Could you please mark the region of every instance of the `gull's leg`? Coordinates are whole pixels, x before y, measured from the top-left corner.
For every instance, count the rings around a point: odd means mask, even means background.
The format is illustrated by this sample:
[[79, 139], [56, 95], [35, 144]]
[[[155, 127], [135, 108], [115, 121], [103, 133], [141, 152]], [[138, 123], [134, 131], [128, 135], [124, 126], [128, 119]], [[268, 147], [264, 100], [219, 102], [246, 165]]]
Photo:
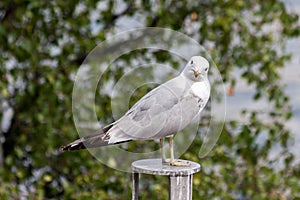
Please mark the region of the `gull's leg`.
[[162, 158], [162, 162], [163, 164], [167, 163], [165, 154], [164, 145], [164, 138], [162, 138], [160, 139], [160, 143]]
[[169, 137], [169, 141], [170, 157], [171, 157], [170, 160], [170, 165], [173, 166], [189, 166], [190, 164], [190, 163], [186, 161], [176, 160], [174, 159], [174, 155], [173, 140], [173, 136], [171, 136]]
[[175, 161], [174, 156], [173, 141], [173, 136], [171, 136], [167, 139], [169, 139], [169, 144], [170, 158], [170, 163], [173, 163]]

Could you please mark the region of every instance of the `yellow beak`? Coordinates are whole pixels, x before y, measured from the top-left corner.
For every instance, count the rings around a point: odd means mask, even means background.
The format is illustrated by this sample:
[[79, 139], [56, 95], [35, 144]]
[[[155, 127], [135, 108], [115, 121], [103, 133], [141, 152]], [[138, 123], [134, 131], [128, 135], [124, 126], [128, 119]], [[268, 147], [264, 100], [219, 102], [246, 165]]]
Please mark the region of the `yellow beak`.
[[194, 73], [195, 77], [197, 78], [200, 74], [201, 73], [197, 70], [195, 70]]

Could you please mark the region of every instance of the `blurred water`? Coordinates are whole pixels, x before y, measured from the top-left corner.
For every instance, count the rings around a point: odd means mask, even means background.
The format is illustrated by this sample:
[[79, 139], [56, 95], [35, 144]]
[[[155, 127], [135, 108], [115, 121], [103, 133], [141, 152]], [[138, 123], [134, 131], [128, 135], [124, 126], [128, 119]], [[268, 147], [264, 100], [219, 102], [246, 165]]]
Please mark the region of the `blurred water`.
[[[296, 154], [296, 162], [300, 161], [300, 121], [300, 56], [300, 38], [288, 40], [286, 48], [287, 52], [292, 54], [292, 58], [290, 62], [286, 63], [281, 73], [282, 78], [281, 82], [286, 86], [285, 90], [286, 94], [290, 97], [290, 102], [292, 106], [293, 118], [286, 123], [287, 128], [291, 130], [291, 134], [294, 139], [294, 143], [290, 148], [291, 151]], [[253, 101], [252, 97], [255, 92], [255, 88], [253, 86], [249, 86], [246, 82], [240, 79], [235, 89], [233, 96], [229, 96], [227, 100], [227, 120], [234, 119], [238, 119], [242, 123], [246, 123], [249, 121], [245, 118], [243, 119], [240, 114], [241, 110], [245, 108], [250, 109], [258, 109], [266, 112], [274, 108], [265, 101], [266, 100]], [[234, 74], [239, 78], [239, 71], [235, 71]], [[274, 149], [274, 155], [280, 149]]]
[[[283, 76], [283, 83], [287, 85], [286, 89], [286, 93], [290, 96], [291, 100], [293, 114], [294, 114], [293, 118], [289, 121], [287, 122], [287, 126], [291, 129], [292, 133], [295, 138], [295, 143], [291, 149], [297, 156], [297, 160], [300, 161], [300, 150], [299, 152], [300, 146], [300, 56], [299, 58], [300, 52], [300, 38], [299, 38], [288, 41], [287, 48], [288, 52], [292, 53], [293, 55], [291, 62], [287, 63], [284, 69]], [[300, 9], [297, 11], [300, 13]]]
[[[287, 63], [285, 68], [284, 71], [283, 78], [283, 82], [287, 85], [286, 90], [286, 92], [290, 97], [292, 107], [293, 117], [290, 121], [287, 122], [287, 127], [291, 129], [292, 135], [295, 139], [294, 144], [291, 148], [291, 151], [295, 153], [297, 155], [296, 159], [299, 163], [300, 159], [300, 150], [299, 152], [300, 146], [300, 56], [299, 58], [300, 52], [300, 38], [295, 39], [291, 40], [288, 43], [287, 50], [293, 54], [293, 58], [292, 58], [291, 62]], [[299, 8], [298, 13], [300, 10], [300, 5]]]
[[[286, 63], [283, 73], [283, 83], [287, 85], [286, 89], [286, 93], [291, 97], [292, 110], [294, 115], [292, 119], [287, 122], [287, 126], [291, 129], [292, 135], [295, 139], [293, 146], [289, 149], [296, 154], [296, 162], [300, 162], [300, 150], [299, 152], [300, 146], [300, 55], [300, 37], [297, 38], [292, 39], [287, 42], [287, 51], [292, 53], [292, 59], [290, 63]], [[290, 12], [297, 13], [300, 17], [300, 0], [282, 0], [285, 4], [288, 11]], [[300, 24], [300, 19], [297, 23]]]

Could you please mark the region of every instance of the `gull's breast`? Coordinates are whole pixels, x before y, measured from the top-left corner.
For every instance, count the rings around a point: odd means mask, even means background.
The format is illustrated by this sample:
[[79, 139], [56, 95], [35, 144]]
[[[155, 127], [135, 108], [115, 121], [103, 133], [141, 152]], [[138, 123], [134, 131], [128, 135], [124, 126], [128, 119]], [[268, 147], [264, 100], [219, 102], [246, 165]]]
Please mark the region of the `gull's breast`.
[[192, 95], [194, 96], [197, 101], [197, 105], [199, 110], [197, 115], [201, 112], [206, 105], [209, 99], [210, 95], [210, 86], [208, 81], [205, 81], [201, 82], [197, 82], [192, 85], [191, 90]]
[[202, 82], [198, 82], [194, 83], [191, 87], [191, 90], [194, 96], [197, 96], [195, 97], [199, 98], [206, 103], [208, 101], [210, 94], [210, 85], [208, 81], [204, 81]]

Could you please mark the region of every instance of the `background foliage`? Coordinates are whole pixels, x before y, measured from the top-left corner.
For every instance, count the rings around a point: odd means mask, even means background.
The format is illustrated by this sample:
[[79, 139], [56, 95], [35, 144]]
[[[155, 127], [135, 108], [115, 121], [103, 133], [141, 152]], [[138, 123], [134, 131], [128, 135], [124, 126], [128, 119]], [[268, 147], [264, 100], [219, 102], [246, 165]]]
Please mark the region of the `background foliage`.
[[[298, 16], [287, 12], [283, 3], [277, 0], [257, 0], [243, 1], [239, 0], [217, 1], [166, 1], [162, 0], [152, 1], [77, 1], [19, 1], [0, 1], [0, 110], [0, 119], [8, 119], [8, 126], [2, 123], [1, 134], [0, 160], [1, 164], [0, 175], [0, 199], [19, 199], [23, 197], [30, 199], [130, 199], [131, 194], [130, 183], [131, 175], [108, 168], [95, 160], [87, 151], [69, 152], [54, 157], [51, 152], [59, 146], [77, 138], [76, 131], [72, 120], [71, 95], [75, 73], [89, 51], [111, 34], [132, 27], [154, 26], [171, 28], [191, 36], [208, 50], [223, 76], [225, 82], [234, 87], [237, 79], [243, 79], [257, 88], [253, 100], [264, 99], [274, 108], [268, 113], [259, 110], [244, 110], [242, 114], [249, 119], [247, 124], [236, 121], [228, 121], [217, 145], [207, 158], [201, 160], [197, 157], [201, 139], [195, 141], [183, 158], [200, 162], [203, 170], [194, 177], [194, 199], [285, 199], [300, 198], [300, 172], [299, 163], [293, 163], [294, 157], [289, 151], [290, 133], [285, 126], [285, 122], [292, 116], [288, 98], [279, 82], [280, 76], [279, 71], [290, 57], [284, 51], [285, 41], [289, 38], [299, 36]], [[141, 199], [167, 199], [167, 179], [149, 176], [143, 179]], [[107, 94], [97, 101], [99, 108], [98, 117], [104, 122], [111, 122], [110, 98]], [[159, 62], [170, 62], [171, 56], [158, 53], [153, 55]], [[124, 69], [118, 68], [111, 72], [116, 79], [120, 77]], [[270, 156], [270, 152], [275, 147], [279, 149], [276, 156]], [[131, 59], [130, 54], [125, 58], [130, 65]], [[238, 69], [240, 73], [238, 78], [233, 72]], [[265, 139], [258, 141], [262, 134]]]

